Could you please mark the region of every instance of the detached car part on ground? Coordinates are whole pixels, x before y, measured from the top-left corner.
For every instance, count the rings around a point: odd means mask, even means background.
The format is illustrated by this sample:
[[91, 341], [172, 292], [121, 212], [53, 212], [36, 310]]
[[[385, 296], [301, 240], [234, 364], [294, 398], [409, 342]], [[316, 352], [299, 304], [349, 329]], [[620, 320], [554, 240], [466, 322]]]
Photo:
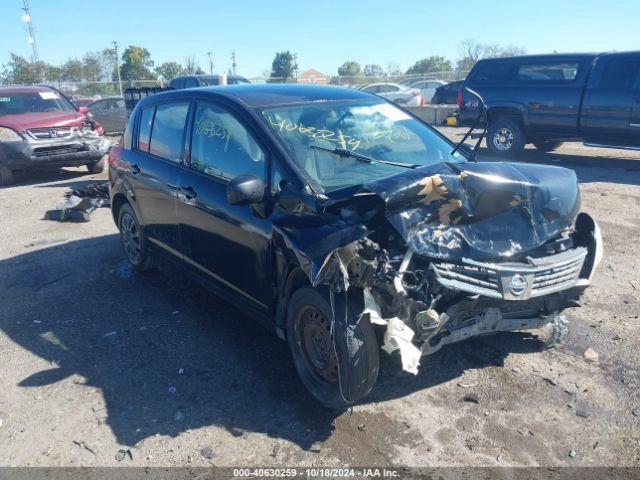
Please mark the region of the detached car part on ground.
[[34, 170], [48, 166], [73, 166], [86, 165], [90, 173], [98, 173], [103, 170], [110, 142], [102, 136], [103, 131], [99, 123], [78, 111], [64, 95], [54, 89], [44, 86], [40, 87], [22, 87], [0, 88], [0, 185], [8, 185], [14, 182], [13, 172], [19, 170]]
[[[526, 164], [470, 162], [436, 131], [391, 103], [365, 93], [332, 87], [270, 85], [164, 93], [141, 100], [132, 114], [124, 139], [110, 154], [110, 185], [112, 208], [129, 261], [140, 270], [152, 267], [158, 254], [174, 259], [241, 308], [268, 322], [288, 342], [298, 374], [312, 394], [328, 407], [343, 408], [365, 397], [376, 385], [379, 345], [373, 328], [384, 328], [382, 348], [389, 353], [399, 349], [403, 370], [417, 374], [421, 356], [433, 353], [445, 345], [479, 335], [545, 327], [549, 345], [563, 338], [568, 328], [561, 311], [574, 305], [590, 282], [602, 254], [600, 232], [594, 220], [581, 210], [576, 174], [564, 168]], [[138, 181], [166, 163], [152, 154], [136, 151], [147, 144], [135, 139], [139, 128], [147, 133], [146, 111], [170, 107], [172, 101], [190, 104], [184, 127], [178, 178], [156, 178], [137, 190]], [[247, 154], [246, 173], [224, 180], [216, 177], [223, 166], [231, 138], [245, 138], [249, 131], [268, 155]], [[272, 293], [262, 315], [250, 306], [251, 295], [232, 284], [240, 277], [225, 277], [203, 266], [208, 259], [198, 256], [196, 245], [212, 241], [202, 252], [217, 252], [213, 263], [251, 280], [247, 288], [255, 288], [256, 282]], [[177, 213], [175, 234], [160, 240], [154, 222], [159, 210]], [[216, 105], [214, 112], [228, 108], [248, 129], [241, 131], [222, 117], [199, 117], [200, 102]], [[159, 193], [143, 190], [164, 183], [176, 186], [173, 208], [158, 206]], [[200, 152], [202, 134], [209, 149], [219, 148], [220, 137], [226, 141], [224, 149], [207, 159]], [[207, 206], [204, 198], [223, 185], [226, 201]], [[272, 187], [267, 187], [255, 169], [258, 158], [265, 158], [265, 175]], [[267, 241], [266, 259], [251, 250], [262, 240]], [[211, 183], [190, 184], [193, 169], [198, 180], [211, 175]], [[210, 221], [192, 226], [196, 214], [209, 215]], [[155, 198], [154, 211], [144, 209], [145, 197]], [[228, 250], [216, 250], [222, 237]], [[234, 156], [234, 166], [244, 160]]]

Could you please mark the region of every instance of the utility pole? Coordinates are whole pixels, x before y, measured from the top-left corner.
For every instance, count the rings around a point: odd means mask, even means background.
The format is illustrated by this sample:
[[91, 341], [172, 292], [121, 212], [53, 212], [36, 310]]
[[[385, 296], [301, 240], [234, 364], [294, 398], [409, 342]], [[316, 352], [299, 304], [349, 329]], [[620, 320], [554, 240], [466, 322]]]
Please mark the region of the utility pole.
[[236, 60], [236, 56], [235, 52], [232, 52], [231, 56], [232, 64], [232, 69], [233, 75], [236, 75], [236, 69], [237, 65]]
[[23, 0], [24, 7], [21, 9], [25, 12], [22, 17], [22, 21], [26, 24], [26, 27], [28, 34], [27, 42], [31, 44], [33, 53], [33, 60], [37, 77], [37, 81], [41, 81], [42, 79], [40, 72], [40, 68], [39, 59], [33, 25], [31, 19], [30, 8], [29, 10], [28, 0]]
[[120, 66], [118, 51], [118, 43], [115, 41], [113, 41], [115, 57], [118, 81], [120, 96], [123, 96], [122, 83], [121, 79]]
[[210, 51], [206, 53], [209, 59], [209, 66], [210, 74], [213, 75], [213, 67], [212, 52]]

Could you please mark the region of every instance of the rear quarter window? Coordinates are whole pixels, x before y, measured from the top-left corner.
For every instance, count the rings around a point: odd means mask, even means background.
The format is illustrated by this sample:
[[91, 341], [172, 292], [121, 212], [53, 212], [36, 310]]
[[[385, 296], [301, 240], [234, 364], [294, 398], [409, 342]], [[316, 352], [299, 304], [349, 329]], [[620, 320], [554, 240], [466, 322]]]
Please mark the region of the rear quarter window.
[[529, 61], [525, 62], [513, 61], [507, 61], [503, 62], [488, 62], [478, 65], [472, 77], [472, 83], [481, 85], [496, 84], [562, 84], [574, 82], [578, 76], [580, 65], [578, 62], [568, 61]]

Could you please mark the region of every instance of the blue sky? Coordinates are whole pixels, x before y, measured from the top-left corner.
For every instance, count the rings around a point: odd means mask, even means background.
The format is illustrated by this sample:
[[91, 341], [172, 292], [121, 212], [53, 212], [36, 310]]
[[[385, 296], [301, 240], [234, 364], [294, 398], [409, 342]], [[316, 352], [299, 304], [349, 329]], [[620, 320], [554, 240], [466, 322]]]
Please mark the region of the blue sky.
[[[230, 53], [235, 50], [238, 61], [238, 73], [251, 77], [260, 75], [269, 68], [275, 52], [287, 49], [297, 53], [300, 70], [312, 67], [328, 74], [335, 74], [339, 65], [348, 59], [385, 66], [392, 62], [405, 70], [421, 57], [438, 54], [456, 60], [460, 40], [472, 38], [481, 42], [521, 46], [529, 53], [623, 50], [640, 49], [640, 0], [605, 0], [455, 1], [323, 0], [271, 1], [243, 0], [229, 1], [211, 0], [207, 1], [113, 0], [96, 1], [64, 0], [29, 0], [41, 59], [56, 64], [74, 56], [79, 58], [86, 50], [102, 50], [116, 39], [122, 47], [132, 44], [148, 47], [156, 64], [169, 60], [182, 61], [193, 54], [204, 68], [208, 69], [207, 51], [213, 51], [216, 71], [225, 71], [231, 66]], [[22, 0], [2, 0], [0, 10], [0, 63], [6, 63], [10, 51], [28, 57], [31, 50], [21, 18]]]

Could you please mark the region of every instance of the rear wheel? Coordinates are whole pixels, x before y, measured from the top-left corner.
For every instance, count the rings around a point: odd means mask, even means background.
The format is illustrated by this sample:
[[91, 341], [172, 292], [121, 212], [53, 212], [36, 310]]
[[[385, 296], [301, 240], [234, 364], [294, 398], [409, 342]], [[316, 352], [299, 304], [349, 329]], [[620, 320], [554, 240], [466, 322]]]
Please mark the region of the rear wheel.
[[13, 171], [7, 167], [2, 165], [0, 165], [0, 185], [4, 186], [13, 184], [15, 180], [14, 177]]
[[[327, 294], [319, 289], [308, 287], [303, 287], [294, 293], [289, 304], [287, 318], [287, 340], [292, 353], [294, 364], [302, 381], [310, 392], [326, 407], [338, 410], [346, 409], [350, 404], [344, 396], [355, 402], [366, 396], [372, 389], [377, 379], [378, 371], [378, 343], [372, 326], [367, 316], [357, 317], [358, 313], [349, 311], [351, 327], [347, 329], [346, 349], [343, 354], [347, 358], [340, 358], [331, 330], [332, 313], [330, 301]], [[340, 374], [345, 375], [342, 385], [350, 392], [343, 396], [340, 385]]]
[[89, 173], [93, 174], [102, 173], [104, 170], [106, 162], [106, 155], [99, 160], [100, 161], [90, 163], [86, 165], [89, 172]]
[[493, 121], [488, 128], [487, 137], [487, 146], [493, 155], [503, 158], [512, 158], [520, 154], [524, 148], [526, 141], [524, 132], [520, 125], [515, 121], [507, 118], [500, 117]]
[[120, 232], [121, 241], [127, 259], [136, 270], [141, 271], [145, 271], [154, 268], [156, 265], [155, 259], [148, 250], [146, 237], [130, 204], [124, 204], [119, 211], [119, 218], [118, 225]]
[[543, 152], [550, 152], [558, 148], [562, 145], [563, 142], [558, 142], [550, 141], [546, 140], [548, 141], [537, 141], [533, 142], [534, 146], [539, 150]]

